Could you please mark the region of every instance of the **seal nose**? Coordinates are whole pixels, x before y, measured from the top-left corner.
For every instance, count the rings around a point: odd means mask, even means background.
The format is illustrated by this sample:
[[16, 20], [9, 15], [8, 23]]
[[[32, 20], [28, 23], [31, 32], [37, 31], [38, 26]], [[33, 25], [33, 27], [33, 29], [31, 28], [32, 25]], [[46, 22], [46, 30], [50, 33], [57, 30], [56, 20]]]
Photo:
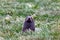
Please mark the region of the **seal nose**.
[[30, 20], [30, 19], [31, 18], [27, 19]]

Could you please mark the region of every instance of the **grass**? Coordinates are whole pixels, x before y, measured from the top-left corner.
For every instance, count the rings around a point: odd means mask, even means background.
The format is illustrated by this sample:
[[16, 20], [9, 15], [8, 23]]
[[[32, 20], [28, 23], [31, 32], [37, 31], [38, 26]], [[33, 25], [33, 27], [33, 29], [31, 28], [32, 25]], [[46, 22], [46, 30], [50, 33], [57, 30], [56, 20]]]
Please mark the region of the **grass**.
[[[51, 1], [47, 0], [45, 1], [43, 0], [44, 1], [38, 0], [39, 1], [34, 0], [36, 1], [32, 0], [34, 1], [26, 0], [27, 1], [23, 0], [25, 1], [19, 0], [21, 1], [17, 0], [12, 0], [14, 1], [10, 0], [5, 0], [7, 1], [1, 0], [0, 3], [0, 40], [60, 40], [60, 11], [59, 13], [60, 9], [59, 11], [60, 7], [59, 3], [60, 5], [59, 1], [55, 1], [55, 0], [54, 1], [50, 0]], [[27, 15], [31, 15], [33, 17], [35, 21], [35, 25], [36, 31], [35, 32], [29, 31], [25, 33], [22, 32], [22, 29], [24, 21]]]

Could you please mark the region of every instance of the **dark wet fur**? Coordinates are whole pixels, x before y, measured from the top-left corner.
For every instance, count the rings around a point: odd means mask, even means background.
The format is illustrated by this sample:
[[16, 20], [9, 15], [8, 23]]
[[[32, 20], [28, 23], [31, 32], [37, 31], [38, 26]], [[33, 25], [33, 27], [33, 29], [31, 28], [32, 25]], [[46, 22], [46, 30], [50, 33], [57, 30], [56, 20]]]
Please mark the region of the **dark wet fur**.
[[27, 16], [24, 23], [22, 31], [25, 32], [25, 31], [30, 29], [31, 31], [35, 31], [35, 26], [33, 18], [31, 16]]

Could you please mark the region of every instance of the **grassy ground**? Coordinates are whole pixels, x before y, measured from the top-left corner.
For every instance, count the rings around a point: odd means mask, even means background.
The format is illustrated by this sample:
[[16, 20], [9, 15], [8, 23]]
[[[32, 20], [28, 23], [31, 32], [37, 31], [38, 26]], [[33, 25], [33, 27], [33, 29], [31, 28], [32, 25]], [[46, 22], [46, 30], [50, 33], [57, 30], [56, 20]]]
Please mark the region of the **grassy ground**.
[[[34, 1], [30, 0], [1, 0], [0, 3], [0, 40], [60, 40], [60, 1], [58, 0], [57, 1], [53, 0], [54, 1], [50, 0], [45, 0], [47, 1], [43, 0], [44, 1], [38, 0], [32, 0]], [[27, 16], [30, 15], [34, 18], [35, 22], [35, 26], [36, 30], [35, 32], [27, 31], [29, 32], [23, 33], [22, 30], [23, 24], [26, 16]]]

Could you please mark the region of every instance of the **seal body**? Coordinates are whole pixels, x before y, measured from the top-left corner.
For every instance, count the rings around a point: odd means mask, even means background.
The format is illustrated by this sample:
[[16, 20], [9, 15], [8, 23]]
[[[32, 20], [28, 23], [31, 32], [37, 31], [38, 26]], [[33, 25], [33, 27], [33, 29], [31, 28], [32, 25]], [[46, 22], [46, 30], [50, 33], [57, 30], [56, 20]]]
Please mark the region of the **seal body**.
[[22, 31], [24, 32], [30, 29], [31, 31], [35, 31], [35, 24], [33, 18], [31, 16], [27, 16], [24, 23]]

